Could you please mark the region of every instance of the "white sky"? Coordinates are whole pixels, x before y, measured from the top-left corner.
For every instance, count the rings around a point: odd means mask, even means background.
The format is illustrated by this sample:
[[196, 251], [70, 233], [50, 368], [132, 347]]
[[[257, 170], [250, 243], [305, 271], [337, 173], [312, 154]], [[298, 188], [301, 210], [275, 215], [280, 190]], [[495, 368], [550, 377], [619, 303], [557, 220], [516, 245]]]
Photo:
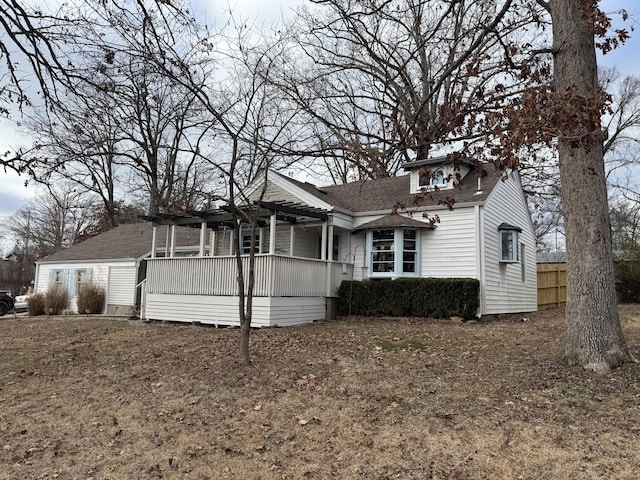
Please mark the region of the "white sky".
[[[307, 0], [239, 0], [235, 2], [231, 1], [207, 0], [192, 0], [195, 11], [202, 12], [209, 18], [225, 18], [225, 12], [229, 11], [229, 5], [233, 5], [234, 14], [249, 21], [254, 20], [256, 25], [268, 28], [272, 26], [283, 16], [290, 15], [292, 8], [303, 3], [308, 3]], [[601, 65], [616, 65], [622, 74], [631, 73], [640, 74], [640, 3], [632, 2], [625, 0], [602, 0], [600, 4], [602, 9], [611, 15], [614, 20], [616, 26], [622, 25], [629, 30], [631, 26], [636, 26], [637, 32], [631, 32], [632, 38], [622, 47], [600, 58]], [[24, 188], [25, 179], [12, 172], [6, 173], [0, 169], [0, 220], [5, 216], [10, 215], [25, 205], [29, 198], [33, 197], [33, 188]], [[20, 145], [29, 144], [29, 139], [21, 136], [12, 121], [0, 117], [0, 152], [14, 149]], [[632, 17], [627, 23], [623, 24], [615, 13], [624, 7]], [[0, 252], [2, 249], [2, 241], [0, 237]]]

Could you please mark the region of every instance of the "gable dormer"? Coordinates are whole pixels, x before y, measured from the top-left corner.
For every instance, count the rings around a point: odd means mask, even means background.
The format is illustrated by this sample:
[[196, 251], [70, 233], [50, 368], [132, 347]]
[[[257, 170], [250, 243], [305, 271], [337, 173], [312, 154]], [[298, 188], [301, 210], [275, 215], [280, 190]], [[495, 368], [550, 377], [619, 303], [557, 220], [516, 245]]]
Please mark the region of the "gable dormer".
[[456, 175], [459, 175], [460, 181], [472, 169], [465, 163], [459, 164], [457, 168], [445, 157], [436, 157], [434, 158], [414, 161], [406, 163], [402, 166], [405, 171], [409, 171], [410, 179], [410, 194], [419, 193], [423, 191], [444, 190], [452, 189], [456, 183]]

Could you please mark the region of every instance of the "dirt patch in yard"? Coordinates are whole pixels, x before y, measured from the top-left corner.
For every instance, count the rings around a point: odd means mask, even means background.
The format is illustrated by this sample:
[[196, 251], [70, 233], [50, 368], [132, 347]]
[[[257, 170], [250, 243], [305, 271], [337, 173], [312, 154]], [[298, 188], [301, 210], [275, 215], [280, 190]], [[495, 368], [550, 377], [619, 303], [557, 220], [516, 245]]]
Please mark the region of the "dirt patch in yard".
[[[550, 310], [527, 315], [528, 322], [515, 315], [487, 322], [466, 324], [456, 321], [357, 318], [289, 328], [252, 331], [253, 368], [238, 367], [236, 360], [238, 330], [186, 325], [133, 322], [99, 317], [37, 318], [5, 318], [0, 321], [0, 479], [331, 479], [638, 479], [640, 461], [640, 365], [627, 365], [602, 378], [560, 363], [563, 311]], [[640, 358], [640, 306], [620, 306], [624, 331], [635, 356]]]

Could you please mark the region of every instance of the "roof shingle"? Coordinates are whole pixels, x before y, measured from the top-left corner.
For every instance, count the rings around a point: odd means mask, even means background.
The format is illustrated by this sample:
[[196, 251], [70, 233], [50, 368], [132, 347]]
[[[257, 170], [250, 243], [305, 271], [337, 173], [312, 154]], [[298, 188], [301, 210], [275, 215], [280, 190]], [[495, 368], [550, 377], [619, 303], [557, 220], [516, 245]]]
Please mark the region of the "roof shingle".
[[[140, 223], [124, 224], [44, 258], [41, 262], [45, 263], [50, 262], [97, 260], [124, 259], [138, 259], [151, 251], [153, 226], [149, 223]], [[199, 245], [200, 230], [187, 228], [176, 228], [176, 244], [180, 246], [189, 245]], [[165, 248], [167, 227], [159, 226], [157, 237], [157, 248]]]
[[[416, 196], [410, 193], [410, 175], [402, 175], [402, 176], [390, 177], [319, 188], [326, 196], [319, 197], [335, 206], [346, 208], [354, 212], [381, 211], [393, 209], [394, 205], [401, 204], [407, 207], [416, 206], [414, 202]], [[453, 189], [444, 189], [437, 191], [427, 192], [420, 205], [433, 206], [447, 203], [451, 199], [456, 203], [481, 202], [485, 200], [496, 184], [501, 179], [502, 173], [492, 166], [487, 166], [484, 171], [471, 170]], [[480, 179], [481, 191], [478, 191], [478, 179]]]

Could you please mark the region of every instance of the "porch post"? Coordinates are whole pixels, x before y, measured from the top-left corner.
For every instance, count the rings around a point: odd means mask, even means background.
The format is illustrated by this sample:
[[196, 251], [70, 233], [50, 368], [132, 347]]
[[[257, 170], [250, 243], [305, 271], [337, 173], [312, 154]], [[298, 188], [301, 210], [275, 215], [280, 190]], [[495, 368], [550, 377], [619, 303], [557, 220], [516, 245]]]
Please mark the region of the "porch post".
[[206, 237], [207, 223], [203, 221], [201, 224], [200, 239], [200, 243], [199, 256], [204, 258], [205, 254], [205, 245]]
[[[331, 251], [326, 253], [325, 254], [327, 262], [326, 263], [326, 288], [325, 297], [332, 297], [331, 285], [333, 276], [333, 270], [334, 266], [333, 261], [333, 254], [332, 250], [333, 244], [333, 225], [329, 224], [325, 230], [323, 230], [323, 236], [326, 232], [327, 241], [325, 243], [325, 247], [323, 251], [326, 252], [327, 250], [327, 245], [331, 245]], [[327, 221], [325, 225], [329, 222]]]
[[325, 221], [322, 225], [321, 247], [321, 252], [320, 259], [326, 262], [327, 258], [327, 222]]
[[153, 224], [152, 231], [152, 243], [151, 258], [156, 258], [157, 238], [157, 226]]
[[295, 240], [294, 226], [292, 223], [290, 226], [290, 256], [294, 256], [294, 238]]
[[170, 247], [171, 229], [168, 225], [167, 227], [165, 243], [165, 258], [167, 258], [169, 257]]
[[211, 230], [210, 239], [210, 256], [216, 256], [216, 247], [217, 233], [217, 229], [213, 229]]
[[233, 246], [234, 248], [234, 235], [235, 229], [232, 228], [230, 231], [230, 249], [229, 254], [231, 257], [234, 253]]
[[172, 259], [175, 255], [175, 247], [176, 225], [171, 225], [171, 229], [170, 234], [171, 232], [170, 247], [170, 256]]
[[270, 218], [270, 228], [269, 233], [270, 231], [269, 242], [269, 254], [271, 255], [275, 254], [276, 231], [276, 215], [277, 214], [273, 213]]

